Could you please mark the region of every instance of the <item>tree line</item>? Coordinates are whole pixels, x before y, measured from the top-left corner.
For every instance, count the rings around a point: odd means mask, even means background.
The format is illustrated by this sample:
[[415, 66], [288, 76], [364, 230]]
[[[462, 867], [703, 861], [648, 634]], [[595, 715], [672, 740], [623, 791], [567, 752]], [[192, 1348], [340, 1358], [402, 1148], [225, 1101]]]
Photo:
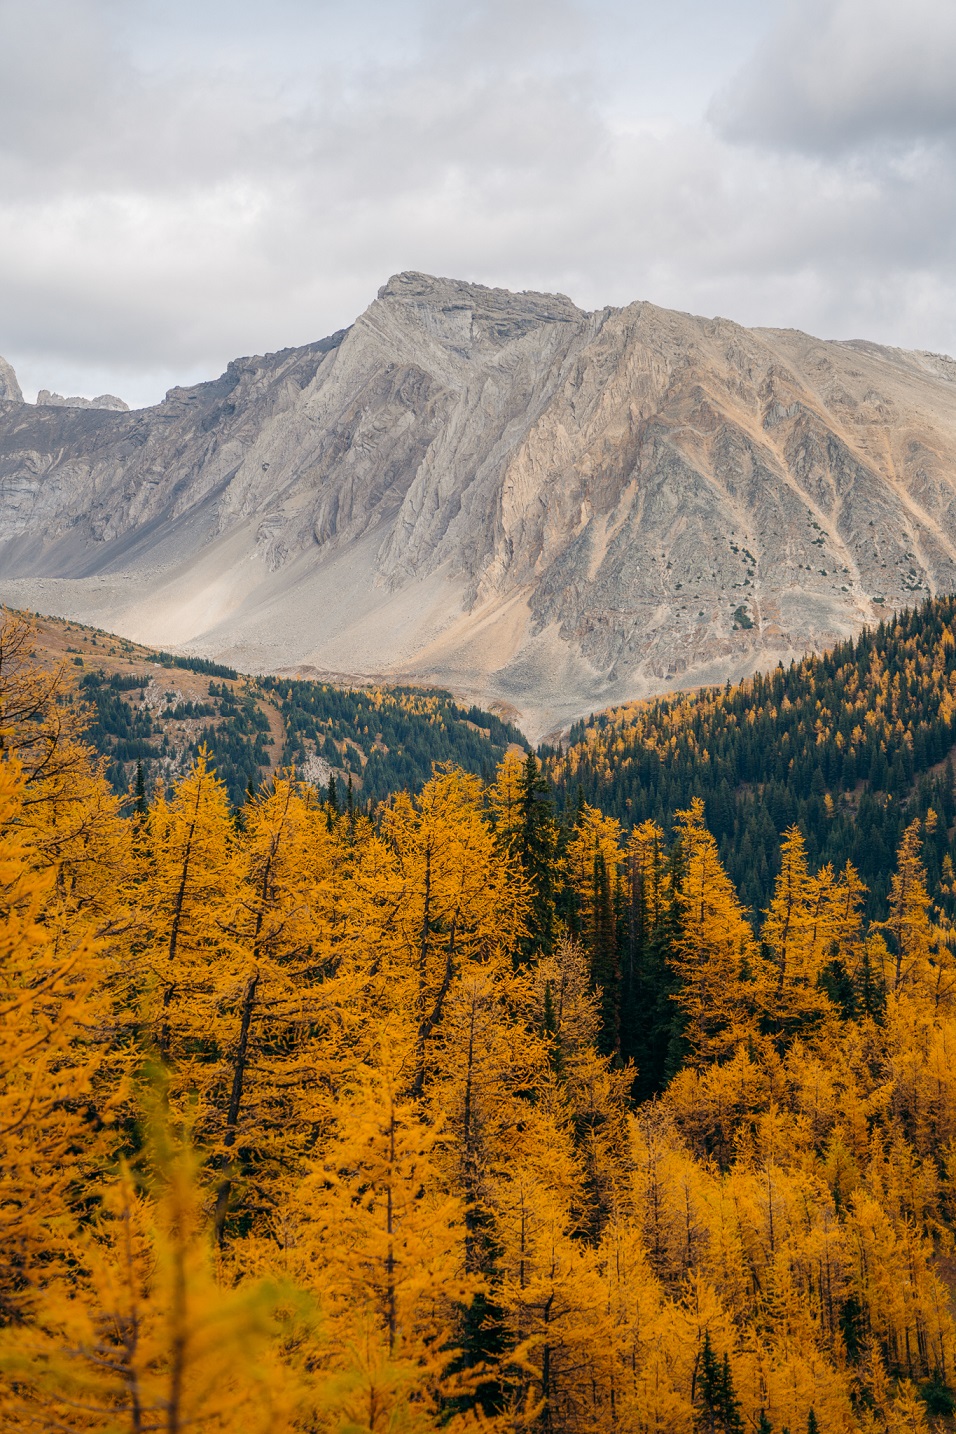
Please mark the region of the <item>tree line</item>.
[[866, 883], [868, 915], [884, 914], [894, 854], [909, 822], [933, 809], [940, 819], [926, 836], [925, 860], [950, 914], [956, 814], [952, 762], [956, 741], [956, 597], [933, 598], [832, 649], [738, 684], [633, 703], [592, 717], [572, 728], [566, 750], [542, 749], [545, 767], [565, 808], [582, 798], [632, 827], [650, 819], [669, 829], [676, 813], [700, 796], [723, 859], [745, 903], [764, 908], [779, 870], [779, 836], [792, 824], [803, 831], [811, 861], [842, 867], [849, 859]]

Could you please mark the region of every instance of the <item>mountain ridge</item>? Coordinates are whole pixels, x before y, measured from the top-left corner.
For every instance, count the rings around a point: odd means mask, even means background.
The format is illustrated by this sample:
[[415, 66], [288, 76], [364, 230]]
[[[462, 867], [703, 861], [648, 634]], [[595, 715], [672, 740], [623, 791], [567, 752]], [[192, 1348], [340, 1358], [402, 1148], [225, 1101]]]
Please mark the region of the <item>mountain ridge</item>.
[[324, 680], [280, 676], [255, 679], [212, 661], [150, 649], [108, 632], [68, 620], [14, 612], [0, 614], [40, 669], [60, 673], [59, 685], [69, 706], [78, 698], [86, 709], [85, 737], [106, 764], [106, 777], [119, 797], [130, 797], [140, 779], [144, 792], [152, 792], [157, 781], [166, 788], [184, 775], [203, 747], [235, 808], [278, 774], [294, 769], [298, 779], [326, 793], [332, 777], [344, 800], [350, 790], [364, 809], [397, 790], [419, 791], [438, 762], [450, 763], [488, 779], [509, 749], [523, 753], [526, 745], [503, 713], [461, 708], [441, 689], [380, 686], [356, 689]]
[[161, 405], [127, 414], [0, 403], [0, 599], [80, 618], [156, 645], [181, 647], [252, 671], [311, 668], [441, 683], [473, 700], [510, 702], [533, 737], [616, 701], [738, 677], [850, 636], [886, 609], [956, 587], [956, 363], [946, 357], [694, 317], [643, 303], [585, 312], [563, 295], [522, 294], [409, 272], [392, 277], [353, 325], [317, 343], [233, 361], [218, 380], [169, 392]]

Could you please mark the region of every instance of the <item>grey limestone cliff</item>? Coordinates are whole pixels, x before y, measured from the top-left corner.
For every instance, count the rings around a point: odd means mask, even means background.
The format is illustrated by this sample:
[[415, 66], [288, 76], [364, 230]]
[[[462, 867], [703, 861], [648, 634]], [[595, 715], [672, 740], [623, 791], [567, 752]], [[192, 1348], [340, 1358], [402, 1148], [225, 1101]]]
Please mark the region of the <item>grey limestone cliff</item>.
[[7, 360], [0, 356], [0, 401], [22, 402], [22, 393], [14, 369]]
[[73, 614], [148, 642], [183, 645], [247, 668], [315, 670], [436, 681], [517, 709], [535, 734], [610, 701], [738, 675], [847, 635], [892, 607], [956, 585], [956, 365], [944, 357], [702, 319], [643, 304], [585, 314], [564, 296], [504, 291], [407, 272], [393, 278], [351, 328], [319, 343], [235, 362], [215, 382], [170, 391], [162, 405], [133, 413], [0, 404], [0, 598], [37, 609]]

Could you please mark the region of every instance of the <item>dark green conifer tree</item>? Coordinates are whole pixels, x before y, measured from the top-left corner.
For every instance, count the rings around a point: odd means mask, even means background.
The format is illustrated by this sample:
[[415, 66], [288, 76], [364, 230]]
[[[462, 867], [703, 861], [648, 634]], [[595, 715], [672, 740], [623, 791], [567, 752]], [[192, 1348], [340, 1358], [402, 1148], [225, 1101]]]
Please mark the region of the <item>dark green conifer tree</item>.
[[594, 902], [588, 943], [591, 954], [591, 975], [593, 984], [600, 992], [601, 1037], [600, 1046], [603, 1055], [620, 1055], [620, 976], [618, 946], [618, 923], [607, 865], [601, 852], [597, 851], [594, 858]]
[[142, 761], [138, 760], [136, 766], [136, 776], [134, 810], [136, 817], [145, 818], [148, 812], [148, 804], [146, 796], [144, 774]]
[[705, 1332], [701, 1355], [700, 1374], [698, 1384], [701, 1406], [699, 1418], [699, 1428], [707, 1434], [743, 1434], [744, 1424], [740, 1409], [740, 1404], [734, 1393], [729, 1357], [726, 1352], [721, 1362], [715, 1354], [710, 1341], [709, 1332]]
[[327, 830], [331, 831], [340, 812], [336, 780], [334, 774], [330, 773], [327, 790], [325, 809]]
[[550, 786], [542, 774], [539, 761], [530, 751], [524, 761], [519, 787], [520, 824], [515, 851], [531, 888], [531, 908], [528, 918], [528, 935], [522, 945], [521, 955], [526, 961], [533, 956], [549, 954], [553, 950], [556, 932], [555, 870], [558, 847], [558, 827], [555, 818]]

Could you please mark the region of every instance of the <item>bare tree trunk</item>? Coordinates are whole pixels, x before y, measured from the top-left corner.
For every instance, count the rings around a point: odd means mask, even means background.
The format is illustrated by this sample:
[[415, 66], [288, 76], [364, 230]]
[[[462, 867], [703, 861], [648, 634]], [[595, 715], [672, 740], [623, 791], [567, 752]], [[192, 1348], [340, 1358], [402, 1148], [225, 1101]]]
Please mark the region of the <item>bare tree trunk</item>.
[[416, 1097], [421, 1095], [424, 1086], [425, 1072], [425, 1053], [428, 1040], [441, 1017], [444, 1003], [454, 975], [455, 967], [455, 939], [456, 929], [453, 923], [446, 950], [446, 961], [442, 984], [437, 994], [431, 1012], [420, 1021], [416, 1039], [416, 1073], [411, 1088], [411, 1094]]
[[[197, 784], [193, 817], [187, 833], [183, 856], [181, 876], [175, 900], [168, 944], [168, 959], [171, 971], [177, 956], [182, 917], [191, 861], [194, 837], [202, 791], [202, 782]], [[168, 1055], [170, 1040], [169, 1022], [164, 1016], [159, 1035], [159, 1048], [164, 1061]], [[171, 975], [163, 994], [163, 1011], [167, 1011], [172, 1001], [176, 988], [175, 980]]]

